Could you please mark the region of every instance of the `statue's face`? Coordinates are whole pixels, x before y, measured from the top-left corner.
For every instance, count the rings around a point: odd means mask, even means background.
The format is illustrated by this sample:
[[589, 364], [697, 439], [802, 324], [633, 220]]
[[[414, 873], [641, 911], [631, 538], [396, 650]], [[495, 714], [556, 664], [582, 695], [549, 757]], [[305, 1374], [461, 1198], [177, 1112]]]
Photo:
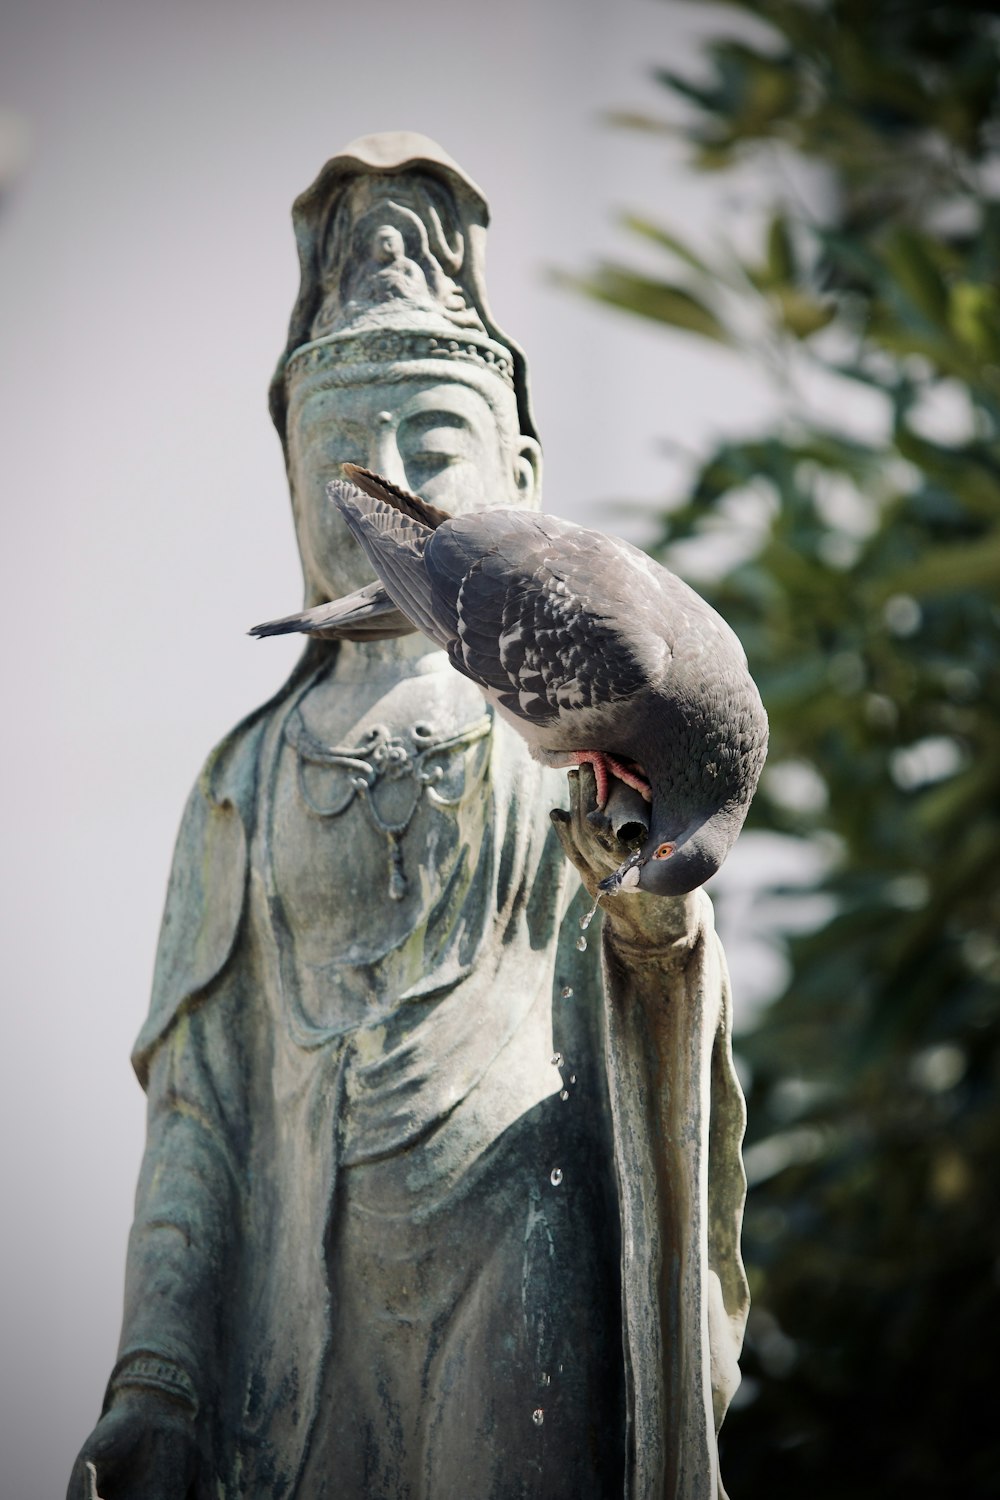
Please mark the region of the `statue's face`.
[[339, 478], [344, 461], [365, 466], [454, 514], [501, 506], [534, 507], [537, 503], [539, 451], [534, 440], [516, 435], [515, 405], [510, 396], [510, 422], [500, 421], [487, 400], [475, 387], [460, 382], [415, 378], [399, 382], [293, 393], [288, 424], [289, 467], [297, 532], [310, 603], [340, 596], [372, 580], [371, 568], [324, 489], [331, 479]]
[[403, 257], [405, 248], [402, 236], [398, 230], [391, 226], [382, 226], [377, 232], [375, 238], [375, 250], [377, 258], [387, 264]]

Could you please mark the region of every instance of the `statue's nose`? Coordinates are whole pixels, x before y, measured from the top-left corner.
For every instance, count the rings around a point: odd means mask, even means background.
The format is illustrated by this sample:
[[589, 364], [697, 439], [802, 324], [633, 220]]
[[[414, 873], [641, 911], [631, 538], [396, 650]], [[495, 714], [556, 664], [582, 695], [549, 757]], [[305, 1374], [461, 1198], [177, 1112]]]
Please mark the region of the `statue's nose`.
[[396, 425], [389, 413], [380, 413], [369, 448], [368, 467], [389, 481], [404, 488], [407, 488], [407, 478], [402, 458], [398, 448]]

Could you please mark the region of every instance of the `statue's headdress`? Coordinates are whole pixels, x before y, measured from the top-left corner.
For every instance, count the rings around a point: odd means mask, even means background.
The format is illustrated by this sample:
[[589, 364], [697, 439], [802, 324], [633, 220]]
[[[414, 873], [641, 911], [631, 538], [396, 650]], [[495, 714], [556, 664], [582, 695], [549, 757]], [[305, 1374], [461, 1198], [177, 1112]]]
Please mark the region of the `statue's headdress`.
[[489, 310], [484, 281], [485, 238], [490, 211], [480, 190], [436, 143], [419, 133], [389, 132], [360, 138], [328, 161], [313, 184], [296, 200], [292, 212], [301, 268], [301, 285], [290, 323], [288, 341], [270, 386], [271, 415], [285, 443], [289, 383], [299, 374], [321, 369], [325, 383], [348, 385], [418, 373], [433, 375], [444, 364], [456, 362], [467, 379], [503, 382], [515, 397], [520, 433], [534, 437], [524, 353], [495, 325]]

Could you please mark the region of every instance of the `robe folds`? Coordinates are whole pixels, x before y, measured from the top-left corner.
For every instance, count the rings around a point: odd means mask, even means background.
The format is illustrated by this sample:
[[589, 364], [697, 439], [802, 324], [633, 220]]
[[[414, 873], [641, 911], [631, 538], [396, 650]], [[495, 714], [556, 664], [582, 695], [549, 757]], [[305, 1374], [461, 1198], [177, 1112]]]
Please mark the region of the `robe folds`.
[[[269, 845], [274, 776], [291, 716], [310, 679], [301, 669], [276, 698], [237, 727], [209, 757], [184, 812], [167, 896], [150, 1009], [132, 1060], [148, 1097], [148, 1135], [128, 1256], [124, 1323], [117, 1370], [139, 1355], [170, 1361], [187, 1374], [199, 1404], [199, 1497], [314, 1497], [315, 1485], [303, 1489], [337, 1358], [337, 1279], [330, 1262], [341, 1210], [375, 1180], [425, 1238], [433, 1204], [458, 1193], [502, 1140], [522, 1140], [530, 1110], [512, 1119], [507, 1082], [519, 1069], [539, 1078], [527, 1102], [544, 1112], [565, 1080], [539, 1049], [574, 1059], [573, 1084], [606, 1116], [621, 1263], [612, 1281], [624, 1355], [624, 1414], [613, 1404], [606, 1421], [621, 1425], [624, 1500], [717, 1500], [725, 1494], [718, 1470], [716, 1432], [739, 1380], [737, 1364], [749, 1299], [738, 1246], [746, 1185], [740, 1157], [745, 1105], [732, 1065], [730, 996], [725, 961], [704, 892], [671, 903], [657, 940], [631, 948], [609, 929], [583, 953], [576, 948], [585, 896], [552, 831], [547, 812], [566, 794], [563, 778], [532, 763], [516, 734], [494, 722], [483, 797], [489, 800], [475, 866], [408, 940], [408, 960], [370, 1021], [317, 1017], [299, 994]], [[376, 895], [358, 908], [359, 925], [378, 923]], [[559, 1192], [573, 1192], [575, 1161], [566, 1170]], [[390, 982], [373, 961], [372, 991]]]

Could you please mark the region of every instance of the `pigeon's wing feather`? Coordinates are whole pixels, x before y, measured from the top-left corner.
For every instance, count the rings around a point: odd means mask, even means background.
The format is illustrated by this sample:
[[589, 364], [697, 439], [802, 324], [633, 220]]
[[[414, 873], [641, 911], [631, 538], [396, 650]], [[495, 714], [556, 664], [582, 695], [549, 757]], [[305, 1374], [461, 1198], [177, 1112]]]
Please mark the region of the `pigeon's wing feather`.
[[361, 491], [353, 483], [334, 481], [326, 487], [328, 496], [337, 506], [377, 572], [389, 596], [412, 623], [438, 644], [447, 647], [454, 632], [448, 628], [447, 619], [437, 619], [431, 584], [424, 563], [424, 553], [429, 540], [437, 533], [395, 505]]
[[474, 680], [499, 694], [499, 701], [518, 716], [536, 722], [554, 719], [566, 711], [590, 709], [630, 695], [647, 683], [645, 667], [604, 595], [603, 576], [607, 569], [607, 539], [552, 518], [511, 511], [496, 511], [458, 518], [434, 533], [427, 546], [424, 560], [432, 582], [437, 617], [454, 621], [455, 638], [448, 651], [455, 666]]
[[[419, 629], [448, 650], [453, 666], [494, 695], [511, 712], [535, 723], [554, 720], [568, 712], [600, 709], [649, 685], [650, 653], [636, 649], [637, 598], [647, 587], [621, 543], [553, 517], [499, 509], [452, 518], [433, 529], [403, 508], [368, 492], [378, 487], [366, 473], [366, 492], [339, 480], [327, 487], [370, 559], [394, 602]], [[662, 654], [663, 642], [651, 634]]]
[[368, 469], [346, 462], [342, 467], [345, 474], [353, 485], [367, 495], [395, 508], [410, 518], [434, 529], [451, 518], [447, 512]]
[[339, 599], [284, 617], [255, 625], [248, 633], [259, 638], [292, 633], [303, 633], [323, 639], [386, 639], [414, 632], [414, 627], [389, 596], [381, 582], [377, 581]]

